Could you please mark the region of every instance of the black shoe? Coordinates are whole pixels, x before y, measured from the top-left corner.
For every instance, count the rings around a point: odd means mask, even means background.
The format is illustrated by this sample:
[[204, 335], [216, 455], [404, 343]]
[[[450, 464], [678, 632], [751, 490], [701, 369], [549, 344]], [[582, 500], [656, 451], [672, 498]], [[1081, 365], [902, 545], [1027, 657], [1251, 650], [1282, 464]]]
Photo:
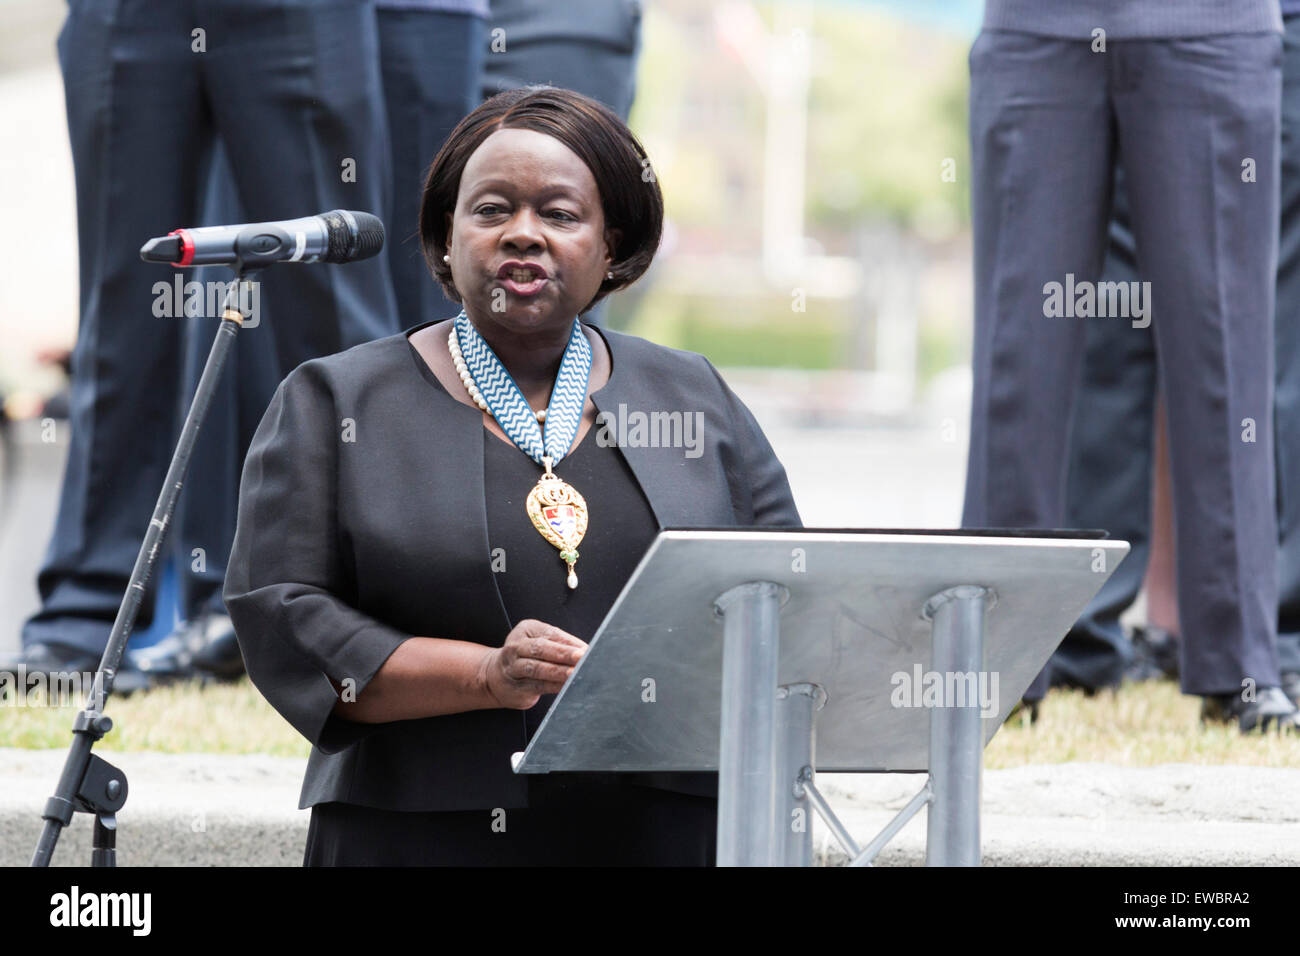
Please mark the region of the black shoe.
[[52, 674], [78, 672], [93, 672], [97, 670], [100, 660], [100, 655], [94, 655], [81, 649], [53, 643], [36, 643], [25, 647], [18, 662], [30, 674], [38, 674], [48, 677]]
[[158, 644], [129, 652], [130, 664], [158, 683], [171, 683], [183, 680], [236, 679], [244, 673], [244, 666], [231, 620], [227, 615], [209, 612], [182, 623]]
[[1242, 733], [1286, 727], [1300, 733], [1300, 710], [1279, 687], [1257, 689], [1254, 700], [1243, 700], [1241, 694], [1217, 695], [1208, 695], [1203, 698], [1201, 716], [1203, 721], [1237, 722]]
[[[3, 669], [16, 673], [21, 669], [27, 675], [41, 675], [49, 685], [51, 675], [82, 674], [83, 692], [89, 690], [90, 682], [98, 669], [101, 657], [81, 649], [53, 643], [42, 643], [29, 644], [17, 657], [5, 662]], [[140, 672], [124, 661], [117, 670], [111, 692], [124, 697], [149, 687], [148, 682]]]
[[1017, 718], [1023, 718], [1023, 714], [1028, 713], [1029, 717], [1029, 723], [1032, 725], [1037, 723], [1039, 716], [1040, 700], [1029, 700], [1022, 697], [1013, 707], [1009, 713], [1005, 723], [1010, 723]]
[[1300, 708], [1300, 672], [1293, 671], [1289, 672], [1283, 672], [1281, 676], [1281, 688], [1283, 692], [1295, 704]]
[[246, 670], [232, 620], [225, 613], [213, 613], [206, 616], [202, 644], [194, 655], [193, 664], [201, 673], [220, 680], [236, 680], [245, 674]]
[[1119, 692], [1120, 684], [1104, 684], [1095, 686], [1080, 682], [1063, 673], [1060, 669], [1054, 669], [1050, 686], [1053, 689], [1081, 691], [1088, 698], [1094, 698], [1099, 694], [1108, 694], [1113, 696]]
[[1133, 658], [1125, 673], [1125, 679], [1136, 682], [1167, 679], [1177, 680], [1179, 676], [1179, 656], [1178, 637], [1163, 629], [1151, 627], [1139, 627], [1134, 630], [1132, 637]]

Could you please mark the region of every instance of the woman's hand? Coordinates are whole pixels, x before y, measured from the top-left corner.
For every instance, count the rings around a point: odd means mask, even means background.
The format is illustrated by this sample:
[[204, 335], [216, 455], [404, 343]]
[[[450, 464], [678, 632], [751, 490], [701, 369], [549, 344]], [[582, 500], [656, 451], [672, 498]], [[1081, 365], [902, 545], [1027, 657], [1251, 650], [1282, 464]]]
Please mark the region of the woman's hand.
[[501, 708], [524, 710], [531, 708], [543, 695], [558, 693], [588, 647], [586, 643], [561, 629], [537, 620], [526, 619], [519, 622], [508, 634], [504, 645], [485, 655], [479, 673], [480, 683]]

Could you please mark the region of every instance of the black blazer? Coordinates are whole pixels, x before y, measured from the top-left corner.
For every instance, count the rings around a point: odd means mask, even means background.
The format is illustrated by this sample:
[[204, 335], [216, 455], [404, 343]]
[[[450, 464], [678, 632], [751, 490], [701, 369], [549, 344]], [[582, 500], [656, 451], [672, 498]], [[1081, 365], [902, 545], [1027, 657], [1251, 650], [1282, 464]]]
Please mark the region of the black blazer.
[[[300, 365], [281, 382], [254, 436], [242, 473], [237, 528], [223, 591], [251, 679], [271, 704], [313, 744], [299, 807], [335, 801], [393, 810], [456, 810], [526, 806], [527, 782], [510, 770], [509, 756], [525, 746], [524, 712], [498, 709], [380, 724], [359, 724], [331, 714], [337, 696], [328, 677], [361, 692], [389, 655], [410, 635], [437, 636], [501, 647], [510, 625], [491, 567], [484, 496], [483, 444], [487, 435], [479, 410], [450, 398], [403, 333]], [[703, 454], [689, 459], [681, 448], [619, 447], [662, 527], [799, 526], [801, 522], [783, 469], [753, 417], [704, 357], [602, 329], [612, 359], [610, 380], [590, 397], [601, 412], [703, 412]]]

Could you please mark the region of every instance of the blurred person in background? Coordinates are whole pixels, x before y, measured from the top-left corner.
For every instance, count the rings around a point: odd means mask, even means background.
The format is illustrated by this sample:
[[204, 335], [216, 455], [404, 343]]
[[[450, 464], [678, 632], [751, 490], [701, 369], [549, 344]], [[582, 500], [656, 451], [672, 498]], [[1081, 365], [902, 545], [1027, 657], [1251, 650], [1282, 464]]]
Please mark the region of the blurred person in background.
[[[1177, 679], [1179, 673], [1178, 610], [1174, 594], [1175, 568], [1167, 444], [1162, 410], [1158, 408], [1155, 349], [1150, 332], [1115, 323], [1093, 322], [1087, 328], [1087, 357], [1072, 429], [1068, 508], [1071, 527], [1103, 527], [1132, 544], [1132, 550], [1066, 637], [1051, 661], [1051, 685], [1095, 690], [1118, 684], [1123, 676], [1137, 680], [1165, 677]], [[1281, 112], [1280, 229], [1274, 328], [1276, 381], [1274, 409], [1279, 565], [1278, 657], [1283, 692], [1300, 704], [1300, 495], [1287, 492], [1300, 481], [1300, 324], [1294, 319], [1300, 307], [1300, 0], [1281, 0], [1284, 31]], [[1128, 203], [1122, 187], [1122, 170], [1118, 168], [1110, 247], [1103, 273], [1106, 280], [1132, 281], [1138, 278]], [[1135, 630], [1131, 644], [1120, 625], [1120, 616], [1137, 599], [1146, 572], [1147, 623]]]
[[[385, 248], [396, 304], [396, 323], [402, 328], [458, 310], [429, 279], [418, 235], [418, 210], [425, 168], [452, 129], [478, 102], [483, 53], [482, 35], [487, 0], [375, 0], [376, 32], [388, 140], [389, 202], [382, 215], [386, 228]], [[174, 545], [181, 621], [169, 636], [155, 646], [130, 651], [127, 662], [155, 682], [197, 677], [234, 677], [244, 670], [233, 626], [220, 595], [235, 528], [239, 477], [252, 435], [279, 381], [294, 367], [282, 366], [254, 333], [239, 335], [194, 454], [189, 481], [178, 504]], [[213, 167], [209, 223], [247, 221], [231, 171], [221, 158]], [[216, 328], [209, 316], [187, 320], [185, 409], [193, 395]]]
[[[276, 319], [260, 302], [256, 322], [248, 321], [233, 341], [194, 448], [186, 480], [177, 503], [167, 547], [175, 574], [160, 573], [155, 615], [168, 609], [166, 583], [173, 582], [171, 628], [155, 643], [145, 643], [159, 631], [156, 622], [151, 634], [133, 633], [123, 664], [147, 686], [187, 679], [234, 679], [245, 672], [232, 626], [221, 599], [221, 588], [234, 532], [239, 475], [252, 434], [280, 379], [289, 371], [281, 368], [275, 349], [268, 347], [265, 329]], [[182, 423], [195, 394], [218, 327], [214, 316], [203, 314], [173, 319], [182, 325], [181, 356], [181, 391], [176, 397], [176, 420]], [[218, 136], [214, 149], [200, 224], [213, 225], [248, 221], [223, 145]], [[204, 266], [187, 272], [186, 277], [200, 283], [225, 280], [232, 274], [224, 266]]]
[[[1243, 731], [1300, 724], [1300, 714], [1282, 689], [1277, 646], [1277, 528], [1273, 468], [1273, 318], [1277, 239], [1282, 27], [1277, 0], [1175, 0], [1157, 5], [1124, 0], [987, 0], [982, 30], [971, 51], [972, 194], [975, 250], [974, 388], [964, 525], [991, 527], [1059, 527], [1067, 525], [1068, 431], [1084, 359], [1087, 322], [1150, 323], [1167, 414], [1178, 552], [1182, 690], [1201, 697], [1204, 718], [1234, 721]], [[1136, 271], [1149, 286], [1144, 309], [1116, 316], [1097, 312], [1116, 162], [1123, 170], [1136, 244]], [[1061, 289], [1083, 289], [1077, 302], [1061, 310]], [[1026, 696], [1045, 691], [1046, 671]]]
[[[1178, 676], [1176, 630], [1149, 622], [1130, 637], [1119, 622], [1147, 581], [1155, 591], [1148, 594], [1149, 614], [1167, 605], [1172, 582], [1160, 569], [1170, 562], [1170, 540], [1157, 541], [1153, 512], [1168, 508], [1168, 463], [1158, 398], [1155, 344], [1151, 327], [1137, 328], [1124, 321], [1093, 321], [1086, 324], [1084, 368], [1070, 430], [1065, 522], [1070, 527], [1107, 529], [1113, 537], [1128, 541], [1132, 548], [1082, 614], [1024, 698], [1032, 704], [1041, 699], [1049, 685], [1095, 691], [1119, 686], [1125, 678], [1144, 679], [1160, 675]], [[1101, 281], [1131, 283], [1140, 279], [1122, 167], [1117, 165], [1109, 242]]]
[[376, 0], [380, 61], [389, 134], [389, 150], [392, 179], [391, 203], [385, 221], [387, 229], [386, 251], [403, 329], [427, 320], [455, 314], [459, 309], [429, 277], [419, 238], [418, 219], [420, 197], [427, 166], [458, 122], [478, 105], [485, 50], [484, 37], [489, 0]]
[[[481, 95], [484, 100], [503, 91], [541, 83], [573, 90], [601, 102], [627, 123], [635, 97], [637, 64], [641, 43], [643, 0], [567, 0], [561, 3], [539, 0], [490, 0]], [[606, 304], [602, 302], [583, 318], [592, 325], [606, 324]]]
[[1280, 0], [1285, 23], [1282, 102], [1280, 228], [1275, 336], [1276, 352], [1275, 431], [1279, 550], [1278, 656], [1284, 692], [1300, 706], [1300, 0]]
[[[252, 221], [290, 219], [343, 207], [384, 215], [389, 201], [387, 144], [373, 0], [233, 0], [216, 4], [185, 0], [163, 3], [82, 0], [71, 4], [58, 40], [76, 182], [80, 271], [80, 321], [72, 362], [69, 451], [55, 528], [37, 580], [43, 606], [23, 626], [21, 660], [29, 672], [94, 670], [103, 652], [174, 448], [182, 381], [182, 318], [157, 316], [155, 283], [172, 281], [173, 272], [139, 261], [144, 240], [199, 221], [217, 135], [223, 140], [239, 201]], [[260, 301], [269, 317], [262, 328], [247, 330], [252, 346], [275, 353], [279, 371], [399, 329], [387, 261], [381, 257], [340, 268], [288, 266], [260, 275]], [[127, 664], [119, 674], [119, 690], [141, 685], [145, 678]], [[138, 624], [150, 625], [152, 599], [147, 594]]]

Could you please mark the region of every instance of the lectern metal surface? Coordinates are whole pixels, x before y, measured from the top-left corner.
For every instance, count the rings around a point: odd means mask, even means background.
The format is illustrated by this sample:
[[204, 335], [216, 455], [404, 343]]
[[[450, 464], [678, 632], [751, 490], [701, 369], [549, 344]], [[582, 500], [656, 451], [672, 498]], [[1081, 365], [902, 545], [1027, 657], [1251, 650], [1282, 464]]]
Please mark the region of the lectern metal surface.
[[[747, 530], [748, 531], [663, 531], [648, 550], [518, 764], [517, 772], [588, 771], [707, 771], [718, 770], [723, 634], [713, 603], [724, 591], [747, 582], [769, 581], [786, 587], [790, 597], [782, 608], [778, 684], [818, 683], [827, 697], [815, 723], [818, 772], [923, 772], [929, 767], [932, 666], [932, 623], [922, 615], [927, 599], [954, 586], [974, 585], [993, 591], [984, 640], [984, 674], [973, 682], [993, 698], [981, 717], [986, 744], [1088, 602], [1129, 550], [1126, 542], [1095, 539]], [[948, 677], [946, 690], [961, 692], [972, 684]]]

